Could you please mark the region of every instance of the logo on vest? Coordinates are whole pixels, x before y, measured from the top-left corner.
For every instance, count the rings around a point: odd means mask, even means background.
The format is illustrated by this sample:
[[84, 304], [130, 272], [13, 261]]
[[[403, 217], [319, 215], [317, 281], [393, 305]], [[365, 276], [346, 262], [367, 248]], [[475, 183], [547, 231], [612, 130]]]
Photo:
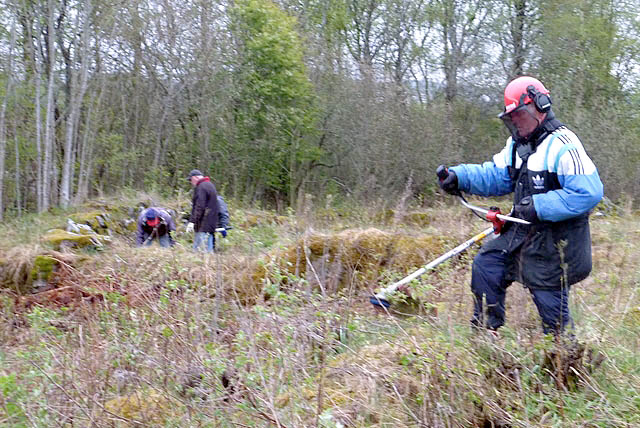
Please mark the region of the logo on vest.
[[539, 174], [533, 177], [532, 178], [533, 184], [533, 188], [537, 190], [541, 190], [544, 189], [544, 178], [539, 175]]

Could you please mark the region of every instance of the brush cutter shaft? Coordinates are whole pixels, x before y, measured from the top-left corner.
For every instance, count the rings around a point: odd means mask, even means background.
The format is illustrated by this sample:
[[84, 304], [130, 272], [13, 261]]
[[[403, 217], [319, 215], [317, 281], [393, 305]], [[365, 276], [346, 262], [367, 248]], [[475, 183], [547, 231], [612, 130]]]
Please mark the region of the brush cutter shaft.
[[479, 242], [489, 235], [493, 233], [494, 230], [493, 225], [463, 243], [434, 260], [410, 275], [395, 283], [385, 288], [375, 295], [376, 299], [386, 300], [387, 295], [397, 290], [401, 286], [408, 283], [428, 271], [434, 268], [448, 259], [464, 251], [475, 243]]
[[[496, 214], [496, 217], [501, 220], [506, 221], [529, 225], [531, 224], [530, 222], [522, 219], [513, 217], [508, 215]], [[462, 198], [460, 198], [461, 203], [466, 207], [470, 209], [487, 215], [489, 212], [488, 210], [472, 205], [467, 202]]]

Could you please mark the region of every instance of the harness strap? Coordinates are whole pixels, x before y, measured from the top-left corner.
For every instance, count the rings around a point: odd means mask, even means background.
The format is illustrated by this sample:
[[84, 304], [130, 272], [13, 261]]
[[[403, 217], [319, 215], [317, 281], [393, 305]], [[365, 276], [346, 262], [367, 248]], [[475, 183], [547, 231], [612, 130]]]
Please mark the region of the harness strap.
[[[543, 131], [536, 139], [532, 147], [533, 151], [550, 134], [560, 127], [565, 126], [560, 121], [556, 119], [552, 112], [550, 111], [547, 117], [541, 126]], [[519, 176], [519, 171], [522, 167], [516, 169], [516, 156], [517, 148], [522, 144], [516, 143], [512, 137], [512, 144], [511, 148], [512, 152], [511, 161], [511, 165], [514, 170], [514, 177]], [[547, 152], [545, 156], [545, 171], [547, 168], [547, 157], [549, 148], [551, 145], [551, 141], [547, 148]], [[558, 136], [554, 134], [554, 139]], [[564, 135], [563, 133], [558, 135]]]

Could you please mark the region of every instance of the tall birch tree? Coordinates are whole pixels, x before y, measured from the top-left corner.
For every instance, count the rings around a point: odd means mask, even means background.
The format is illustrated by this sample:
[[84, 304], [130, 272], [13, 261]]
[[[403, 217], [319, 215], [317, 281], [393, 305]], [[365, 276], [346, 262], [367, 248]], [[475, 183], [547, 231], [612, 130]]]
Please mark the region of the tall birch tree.
[[54, 165], [55, 159], [54, 155], [55, 143], [55, 93], [56, 89], [55, 80], [55, 63], [56, 57], [55, 34], [54, 5], [53, 0], [47, 0], [47, 18], [46, 43], [48, 55], [47, 58], [48, 74], [47, 95], [46, 120], [45, 130], [43, 170], [42, 197], [41, 210], [44, 211], [48, 210], [51, 200], [52, 183], [55, 181], [54, 172]]
[[76, 136], [80, 117], [80, 110], [87, 87], [89, 67], [89, 39], [90, 23], [92, 12], [92, 5], [91, 0], [85, 0], [82, 8], [77, 15], [77, 23], [74, 27], [79, 31], [73, 31], [74, 35], [79, 33], [79, 41], [74, 36], [68, 55], [74, 55], [68, 60], [70, 69], [67, 75], [68, 79], [69, 93], [65, 141], [60, 193], [60, 204], [64, 209], [69, 205], [71, 198], [75, 158], [74, 153], [74, 140]]
[[10, 43], [7, 62], [7, 81], [5, 93], [0, 110], [0, 222], [3, 218], [5, 208], [4, 203], [4, 191], [5, 162], [7, 137], [6, 126], [6, 121], [8, 101], [12, 94], [13, 81], [14, 51], [16, 39], [16, 30], [15, 23], [13, 21], [10, 32]]

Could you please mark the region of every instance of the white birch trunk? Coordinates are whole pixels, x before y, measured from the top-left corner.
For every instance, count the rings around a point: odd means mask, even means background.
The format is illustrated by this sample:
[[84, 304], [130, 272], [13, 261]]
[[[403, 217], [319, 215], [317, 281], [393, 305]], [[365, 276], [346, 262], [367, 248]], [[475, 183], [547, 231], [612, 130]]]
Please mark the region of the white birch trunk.
[[0, 221], [3, 221], [4, 209], [4, 183], [5, 167], [6, 145], [6, 115], [8, 100], [11, 95], [13, 78], [13, 50], [15, 46], [15, 24], [12, 24], [11, 30], [9, 54], [8, 59], [8, 66], [7, 68], [8, 74], [6, 90], [0, 109]]
[[[78, 180], [76, 193], [74, 199], [75, 203], [80, 203], [88, 197], [89, 181], [91, 169], [93, 150], [93, 141], [95, 137], [95, 129], [90, 129], [91, 121], [94, 110], [94, 103], [89, 105], [89, 110], [86, 114], [83, 139], [80, 149], [80, 154]], [[95, 104], [95, 110], [100, 111], [101, 102], [103, 97], [105, 79], [101, 77], [100, 91], [97, 102]]]
[[35, 45], [33, 50], [32, 48], [35, 73], [35, 109], [36, 131], [36, 143], [37, 157], [36, 161], [37, 165], [36, 183], [37, 205], [37, 212], [43, 212], [43, 165], [42, 142], [42, 129], [41, 106], [41, 95], [42, 73], [42, 69], [39, 58], [42, 51], [42, 47], [40, 41], [40, 37], [38, 37], [37, 52]]
[[[97, 129], [91, 127], [94, 113], [99, 114], [102, 105], [102, 101], [104, 97], [107, 79], [106, 80], [107, 73], [102, 72], [100, 65], [101, 62], [99, 58], [100, 52], [98, 47], [95, 54], [99, 56], [96, 59], [96, 68], [93, 74], [98, 76], [99, 84], [98, 96], [96, 101], [90, 103], [88, 111], [86, 115], [84, 126], [84, 133], [81, 146], [79, 148], [80, 158], [78, 172], [78, 182], [74, 199], [75, 203], [80, 203], [88, 197], [89, 193], [89, 185], [93, 164], [94, 141]], [[116, 26], [114, 21], [111, 27], [110, 35], [107, 39], [113, 43]], [[95, 47], [100, 45], [100, 40], [98, 34], [96, 33]]]
[[85, 92], [86, 93], [88, 77], [88, 39], [90, 15], [92, 6], [90, 0], [87, 0], [82, 19], [81, 48], [80, 72], [78, 77], [73, 71], [70, 73], [71, 79], [70, 85], [71, 91], [71, 98], [67, 120], [66, 133], [60, 195], [60, 205], [65, 209], [70, 203], [73, 172], [73, 165], [75, 162], [75, 156], [73, 156], [74, 146], [73, 142], [77, 133], [76, 127], [79, 122], [80, 110]]
[[93, 112], [93, 105], [90, 105], [89, 110], [86, 114], [84, 132], [82, 142], [79, 148], [80, 154], [79, 162], [78, 181], [74, 201], [76, 204], [86, 199], [88, 192], [88, 185], [86, 173], [88, 164], [87, 157], [89, 150], [89, 143], [90, 145], [89, 134], [91, 133], [89, 129], [91, 116]]
[[54, 94], [55, 90], [55, 53], [56, 49], [55, 44], [55, 34], [53, 0], [48, 0], [48, 33], [49, 59], [49, 77], [47, 91], [47, 108], [45, 132], [44, 151], [42, 197], [42, 211], [48, 210], [50, 203], [52, 180], [55, 178], [52, 173], [54, 160], [53, 156], [54, 152], [55, 142]]
[[0, 109], [0, 221], [4, 220], [3, 219], [4, 207], [3, 201], [4, 195], [3, 189], [4, 191], [5, 156], [6, 154], [6, 128], [5, 121], [7, 104], [7, 100], [9, 96], [8, 90], [7, 90]]
[[15, 155], [15, 187], [17, 214], [19, 218], [22, 214], [22, 201], [20, 185], [21, 184], [20, 175], [20, 161], [19, 142], [16, 122], [14, 119], [13, 124], [14, 145]]

